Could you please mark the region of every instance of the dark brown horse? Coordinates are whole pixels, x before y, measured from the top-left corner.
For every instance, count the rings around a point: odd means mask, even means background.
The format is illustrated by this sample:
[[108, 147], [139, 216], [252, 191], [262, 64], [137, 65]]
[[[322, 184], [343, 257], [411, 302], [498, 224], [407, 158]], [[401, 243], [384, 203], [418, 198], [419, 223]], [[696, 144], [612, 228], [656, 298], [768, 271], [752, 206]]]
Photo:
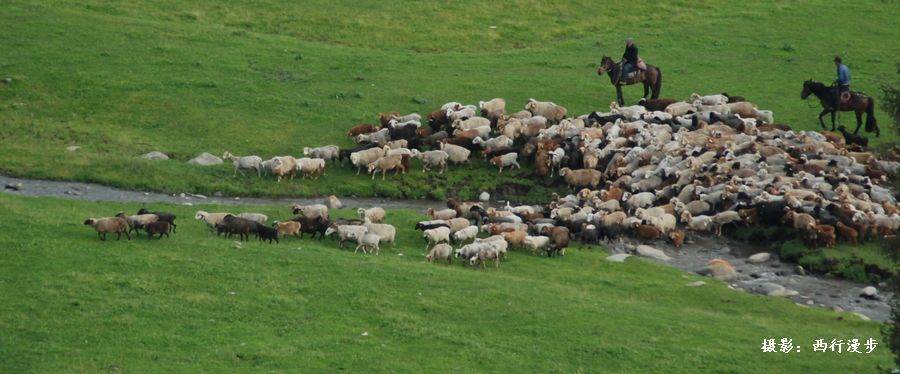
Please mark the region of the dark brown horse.
[[617, 99], [620, 105], [624, 105], [624, 100], [621, 86], [639, 83], [643, 83], [644, 89], [644, 97], [645, 99], [652, 88], [652, 99], [658, 99], [660, 94], [662, 79], [662, 74], [660, 68], [648, 64], [647, 69], [635, 74], [633, 78], [629, 79], [621, 79], [622, 64], [614, 62], [610, 56], [603, 56], [597, 73], [602, 76], [605, 73], [609, 75], [611, 84], [615, 86], [617, 91]]
[[[874, 99], [860, 92], [849, 91], [849, 100], [841, 100], [839, 111], [854, 111], [856, 116], [857, 126], [853, 134], [858, 133], [862, 123], [862, 115], [864, 111], [867, 114], [865, 132], [876, 132], [876, 137], [880, 137], [880, 132], [874, 114]], [[823, 83], [812, 81], [811, 79], [804, 82], [801, 94], [801, 99], [806, 99], [811, 93], [819, 99], [823, 109], [818, 118], [823, 129], [827, 129], [822, 117], [830, 112], [831, 115], [832, 127], [831, 131], [835, 131], [835, 118], [837, 110], [834, 108], [836, 100], [836, 91], [833, 87], [827, 86]]]

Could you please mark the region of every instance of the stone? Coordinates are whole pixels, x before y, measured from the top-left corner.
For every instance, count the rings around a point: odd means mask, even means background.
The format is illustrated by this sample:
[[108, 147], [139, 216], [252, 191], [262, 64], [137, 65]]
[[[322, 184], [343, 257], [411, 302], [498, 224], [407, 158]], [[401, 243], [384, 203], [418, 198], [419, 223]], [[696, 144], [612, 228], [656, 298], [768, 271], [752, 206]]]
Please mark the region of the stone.
[[65, 148], [66, 151], [73, 152], [78, 150], [82, 147], [78, 146], [70, 146]]
[[343, 203], [334, 195], [331, 195], [326, 197], [324, 204], [330, 209], [339, 209], [343, 207]]
[[871, 297], [877, 295], [877, 289], [872, 286], [868, 286], [864, 288], [863, 287], [861, 296], [866, 296]]
[[814, 303], [814, 301], [813, 300], [809, 300], [805, 303], [808, 305], [813, 305]]
[[731, 264], [722, 260], [712, 260], [710, 264], [700, 270], [698, 273], [711, 276], [714, 278], [724, 281], [730, 281], [737, 278], [737, 273]]
[[702, 286], [706, 284], [704, 281], [697, 281], [689, 283], [685, 286], [692, 287], [698, 287]]
[[627, 258], [632, 256], [630, 254], [620, 253], [618, 254], [611, 255], [606, 257], [606, 261], [615, 262], [624, 262]]
[[636, 253], [641, 256], [653, 258], [664, 261], [668, 261], [672, 259], [661, 250], [645, 245], [638, 245], [635, 249]]
[[168, 160], [169, 158], [167, 155], [161, 152], [157, 151], [151, 151], [141, 156], [141, 158], [148, 160]]
[[751, 273], [750, 276], [752, 278], [757, 279], [761, 277], [761, 275], [757, 273]]
[[201, 165], [201, 166], [218, 165], [223, 163], [222, 159], [209, 153], [205, 152], [187, 162], [190, 164]]
[[748, 262], [756, 264], [763, 263], [769, 261], [771, 258], [771, 254], [767, 252], [761, 252], [763, 253], [758, 253], [753, 255], [748, 258]]
[[481, 192], [479, 195], [479, 200], [483, 202], [488, 202], [490, 199], [490, 194], [487, 192]]
[[807, 274], [805, 270], [801, 265], [797, 265], [794, 269], [797, 275], [806, 276]]
[[870, 321], [870, 318], [858, 312], [852, 312], [853, 314], [857, 316], [861, 319], [865, 321]]
[[19, 191], [21, 190], [23, 186], [22, 183], [18, 183], [12, 184], [14, 183], [9, 183], [4, 186], [5, 190], [6, 189], [17, 191]]
[[193, 203], [189, 202], [185, 202], [180, 205], [187, 206], [193, 206]]
[[215, 191], [213, 194], [214, 197], [222, 197], [225, 195], [220, 191]]
[[762, 283], [759, 287], [761, 292], [769, 296], [774, 296], [785, 297], [794, 296], [798, 294], [798, 292], [793, 290], [788, 289], [780, 285], [773, 283], [768, 282], [766, 283]]
[[832, 309], [832, 311], [837, 312], [842, 312], [844, 311], [843, 308], [842, 308], [838, 306], [833, 306]]

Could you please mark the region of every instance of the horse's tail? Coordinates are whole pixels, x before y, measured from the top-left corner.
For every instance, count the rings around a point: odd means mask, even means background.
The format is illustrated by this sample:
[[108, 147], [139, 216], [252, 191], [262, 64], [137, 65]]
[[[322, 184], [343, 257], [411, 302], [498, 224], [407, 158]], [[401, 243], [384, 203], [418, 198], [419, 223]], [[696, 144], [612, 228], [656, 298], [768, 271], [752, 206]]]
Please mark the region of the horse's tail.
[[866, 120], [865, 129], [868, 132], [876, 132], [876, 136], [880, 136], [880, 131], [878, 131], [877, 122], [874, 115], [875, 102], [874, 98], [870, 97], [867, 105], [866, 112], [867, 116]]
[[653, 99], [657, 99], [659, 98], [662, 81], [662, 73], [660, 68], [656, 66], [657, 74], [657, 78], [654, 83], [653, 88], [653, 92], [651, 98]]

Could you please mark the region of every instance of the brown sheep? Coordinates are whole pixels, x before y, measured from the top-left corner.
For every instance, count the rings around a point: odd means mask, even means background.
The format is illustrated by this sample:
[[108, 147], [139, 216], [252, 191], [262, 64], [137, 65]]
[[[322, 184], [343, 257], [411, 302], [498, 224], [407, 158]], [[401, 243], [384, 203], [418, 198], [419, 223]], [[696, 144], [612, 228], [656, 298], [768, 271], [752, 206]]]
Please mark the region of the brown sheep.
[[662, 232], [654, 226], [649, 225], [645, 225], [635, 222], [633, 227], [635, 232], [640, 239], [653, 240], [661, 238]]
[[858, 244], [858, 234], [856, 230], [849, 226], [845, 225], [841, 222], [837, 222], [836, 227], [840, 238], [845, 241], [852, 244]]
[[565, 180], [567, 185], [571, 188], [578, 188], [585, 187], [596, 188], [600, 183], [602, 179], [602, 174], [600, 171], [592, 169], [581, 169], [575, 170], [565, 167], [560, 170], [560, 174]]
[[524, 231], [512, 231], [510, 232], [501, 232], [500, 235], [502, 235], [507, 242], [510, 247], [520, 246], [523, 244], [524, 240], [528, 233]]
[[677, 100], [671, 99], [643, 99], [638, 102], [638, 105], [644, 106], [647, 111], [663, 111], [670, 105], [677, 102]]
[[283, 237], [288, 235], [292, 235], [300, 238], [301, 223], [294, 221], [287, 221], [285, 222], [275, 221], [273, 225], [276, 226], [276, 229], [279, 235]]
[[379, 130], [379, 128], [374, 125], [368, 124], [360, 124], [348, 129], [347, 136], [354, 138], [359, 135], [364, 134], [368, 134]]
[[551, 256], [555, 253], [561, 255], [565, 255], [565, 248], [569, 247], [570, 235], [568, 228], [560, 226], [555, 226], [553, 227], [546, 227], [542, 230], [541, 234], [550, 237], [550, 246], [547, 254]]
[[751, 208], [743, 209], [738, 209], [738, 213], [747, 226], [753, 225], [759, 222], [758, 210], [755, 206]]
[[382, 126], [385, 127], [389, 125], [392, 118], [395, 117], [399, 117], [401, 113], [397, 112], [381, 112], [377, 115], [379, 115], [379, 120]]
[[373, 181], [378, 170], [381, 171], [384, 180], [387, 171], [396, 169], [395, 175], [401, 171], [405, 174], [406, 170], [402, 164], [402, 159], [401, 155], [394, 155], [392, 156], [385, 156], [373, 162], [368, 165], [368, 172], [372, 174]]
[[618, 187], [611, 187], [607, 190], [601, 190], [600, 195], [600, 199], [605, 202], [607, 201], [614, 200], [620, 201], [624, 193], [624, 190]]
[[683, 244], [685, 239], [685, 235], [684, 231], [675, 229], [669, 233], [669, 238], [677, 250], [681, 250], [680, 249]]
[[83, 225], [90, 225], [97, 231], [98, 237], [102, 240], [106, 241], [106, 234], [111, 232], [117, 234], [117, 240], [119, 240], [123, 232], [130, 241], [130, 236], [128, 232], [129, 226], [126, 220], [120, 217], [108, 217], [106, 218], [90, 218], [84, 221]]
[[834, 227], [830, 225], [820, 224], [809, 224], [804, 233], [804, 240], [807, 245], [814, 246], [823, 245], [827, 247], [834, 247], [836, 236]]
[[428, 120], [428, 124], [434, 128], [438, 128], [438, 127], [447, 125], [449, 124], [449, 120], [447, 116], [446, 111], [442, 110], [439, 110], [432, 112], [427, 115]]
[[805, 229], [811, 225], [815, 225], [816, 221], [811, 215], [804, 213], [797, 213], [793, 211], [787, 211], [780, 221], [783, 223], [792, 222], [794, 229], [799, 231]]

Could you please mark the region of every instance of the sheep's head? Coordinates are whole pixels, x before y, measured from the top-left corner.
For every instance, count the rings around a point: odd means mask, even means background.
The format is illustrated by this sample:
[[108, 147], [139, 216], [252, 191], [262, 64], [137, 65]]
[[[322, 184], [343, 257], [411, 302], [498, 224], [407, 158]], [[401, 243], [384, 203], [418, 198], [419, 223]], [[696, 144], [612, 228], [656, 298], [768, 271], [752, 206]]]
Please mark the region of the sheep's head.
[[90, 219], [85, 220], [83, 224], [84, 225], [93, 225], [95, 221], [96, 220], [92, 218], [88, 218]]

